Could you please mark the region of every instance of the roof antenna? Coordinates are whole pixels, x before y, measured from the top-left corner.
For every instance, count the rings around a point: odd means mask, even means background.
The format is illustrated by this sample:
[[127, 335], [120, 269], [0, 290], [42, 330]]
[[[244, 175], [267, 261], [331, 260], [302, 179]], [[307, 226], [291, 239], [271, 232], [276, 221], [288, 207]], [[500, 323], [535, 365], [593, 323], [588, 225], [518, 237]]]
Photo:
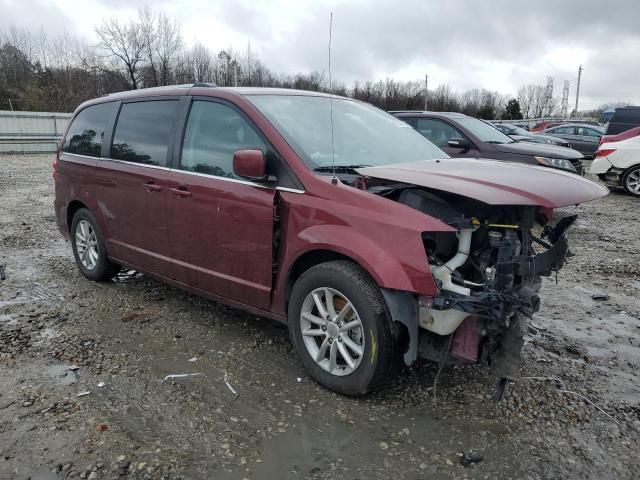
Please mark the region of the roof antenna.
[[328, 58], [329, 86], [330, 104], [331, 139], [332, 157], [332, 177], [331, 181], [333, 185], [337, 185], [338, 181], [335, 172], [335, 152], [334, 135], [333, 112], [333, 97], [332, 86], [331, 63], [331, 54], [332, 32], [332, 26], [333, 14], [331, 11], [330, 16], [329, 35]]

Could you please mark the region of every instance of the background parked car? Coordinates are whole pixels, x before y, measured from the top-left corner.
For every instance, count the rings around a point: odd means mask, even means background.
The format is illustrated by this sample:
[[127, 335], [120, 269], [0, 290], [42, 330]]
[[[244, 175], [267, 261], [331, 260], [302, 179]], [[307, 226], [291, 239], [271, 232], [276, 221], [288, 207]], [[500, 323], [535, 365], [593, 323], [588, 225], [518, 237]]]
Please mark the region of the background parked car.
[[636, 127], [617, 135], [604, 136], [590, 168], [590, 173], [597, 175], [601, 180], [609, 185], [624, 188], [627, 193], [640, 197], [640, 127]]
[[570, 143], [564, 139], [549, 135], [533, 133], [526, 130], [514, 124], [506, 123], [494, 123], [493, 126], [509, 137], [517, 141], [524, 141], [554, 145], [569, 148], [571, 148]]
[[548, 134], [564, 139], [570, 143], [572, 147], [582, 153], [585, 157], [592, 158], [598, 148], [600, 143], [600, 139], [604, 133], [604, 127], [596, 126], [585, 124], [570, 123], [572, 124], [564, 124], [546, 129], [543, 133]]
[[540, 132], [544, 130], [553, 126], [559, 125], [566, 122], [559, 120], [553, 120], [551, 121], [542, 121], [537, 123], [528, 130], [531, 132]]
[[631, 106], [627, 107], [622, 107], [616, 109], [606, 126], [605, 133], [607, 135], [616, 135], [632, 128], [640, 126], [640, 106]]
[[582, 173], [582, 163], [583, 155], [573, 149], [527, 142], [516, 142], [486, 122], [460, 113], [446, 112], [399, 111], [391, 113], [410, 125], [442, 149], [452, 157], [469, 157], [511, 161], [551, 167], [573, 172]]

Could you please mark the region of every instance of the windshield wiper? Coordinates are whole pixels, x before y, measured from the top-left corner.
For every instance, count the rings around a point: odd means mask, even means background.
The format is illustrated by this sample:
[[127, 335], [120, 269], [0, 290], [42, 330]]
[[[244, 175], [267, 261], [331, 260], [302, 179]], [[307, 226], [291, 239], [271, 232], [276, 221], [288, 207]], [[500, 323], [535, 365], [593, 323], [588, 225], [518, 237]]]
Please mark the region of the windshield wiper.
[[[490, 144], [504, 144], [508, 142], [504, 142], [493, 140], [490, 140], [485, 142], [485, 143]], [[513, 143], [511, 142], [510, 142], [508, 143]]]
[[331, 172], [335, 171], [340, 173], [351, 172], [358, 168], [370, 167], [372, 165], [364, 164], [354, 164], [352, 165], [345, 165], [325, 166], [321, 166], [314, 168], [314, 171], [319, 172]]

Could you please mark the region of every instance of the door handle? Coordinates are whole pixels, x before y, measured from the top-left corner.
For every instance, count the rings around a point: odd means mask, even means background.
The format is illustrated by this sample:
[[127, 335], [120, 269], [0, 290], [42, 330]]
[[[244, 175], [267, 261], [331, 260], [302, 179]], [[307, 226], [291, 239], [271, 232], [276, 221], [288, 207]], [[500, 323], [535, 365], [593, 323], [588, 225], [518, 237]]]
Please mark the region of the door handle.
[[175, 195], [182, 198], [188, 197], [192, 197], [192, 193], [182, 186], [183, 187], [171, 188], [170, 187], [170, 191]]
[[146, 190], [150, 192], [157, 192], [162, 190], [162, 186], [158, 185], [157, 185], [152, 181], [150, 181], [143, 184], [143, 185]]

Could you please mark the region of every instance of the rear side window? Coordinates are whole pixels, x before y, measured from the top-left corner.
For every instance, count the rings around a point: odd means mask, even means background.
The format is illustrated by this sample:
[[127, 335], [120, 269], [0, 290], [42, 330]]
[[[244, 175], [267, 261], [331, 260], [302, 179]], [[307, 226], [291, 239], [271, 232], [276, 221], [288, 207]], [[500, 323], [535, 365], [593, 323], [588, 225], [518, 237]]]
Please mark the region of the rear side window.
[[66, 135], [63, 147], [64, 152], [94, 157], [100, 157], [105, 130], [113, 112], [116, 104], [112, 102], [90, 106], [80, 111], [73, 121]]
[[461, 132], [448, 124], [438, 120], [420, 118], [416, 120], [416, 129], [423, 135], [430, 140], [436, 145], [440, 147], [447, 147], [448, 141], [453, 138], [465, 138]]
[[180, 165], [179, 169], [230, 178], [239, 178], [233, 172], [233, 155], [236, 151], [246, 149], [257, 149], [266, 153], [267, 147], [265, 143], [247, 121], [231, 107], [218, 103], [206, 101], [194, 101], [190, 111], [185, 131]]
[[178, 100], [163, 100], [128, 103], [122, 105], [115, 130], [110, 154], [110, 158], [139, 163], [162, 166], [166, 166], [169, 147], [172, 141], [176, 121], [178, 104]]

